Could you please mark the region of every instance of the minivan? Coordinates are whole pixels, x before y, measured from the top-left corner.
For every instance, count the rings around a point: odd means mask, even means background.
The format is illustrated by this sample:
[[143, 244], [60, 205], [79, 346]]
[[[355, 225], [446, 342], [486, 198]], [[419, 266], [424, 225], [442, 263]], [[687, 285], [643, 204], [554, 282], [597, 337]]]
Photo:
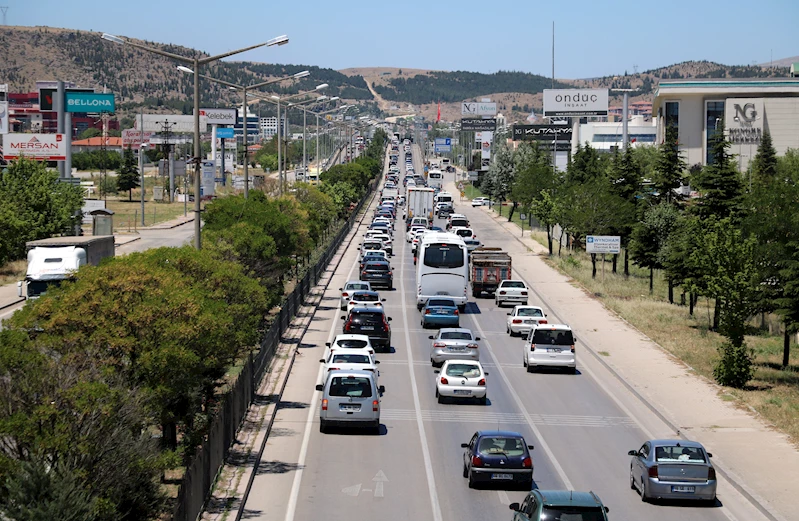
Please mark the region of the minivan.
[[523, 346], [523, 364], [530, 373], [537, 367], [564, 367], [571, 373], [576, 373], [576, 359], [575, 346], [576, 340], [570, 327], [562, 324], [538, 324], [533, 326]]
[[320, 433], [326, 433], [331, 425], [367, 426], [376, 434], [380, 432], [380, 402], [381, 394], [385, 391], [384, 386], [377, 386], [377, 375], [373, 372], [362, 370], [335, 370], [327, 373], [324, 384], [316, 384], [316, 390], [322, 392], [322, 398], [320, 406]]
[[386, 352], [390, 352], [391, 340], [391, 329], [389, 323], [392, 319], [386, 316], [383, 307], [369, 306], [355, 307], [350, 311], [348, 315], [340, 318], [345, 321], [342, 329], [342, 333], [347, 334], [359, 334], [368, 336], [370, 342], [376, 349], [381, 348]]

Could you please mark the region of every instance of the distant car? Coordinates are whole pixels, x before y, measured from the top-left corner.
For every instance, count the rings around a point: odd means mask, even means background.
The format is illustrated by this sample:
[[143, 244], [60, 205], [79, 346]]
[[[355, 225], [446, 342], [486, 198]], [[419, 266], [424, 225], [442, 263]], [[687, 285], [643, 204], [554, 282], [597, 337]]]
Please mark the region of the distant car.
[[527, 444], [523, 436], [519, 432], [493, 430], [489, 431], [477, 431], [468, 443], [462, 443], [461, 447], [465, 449], [463, 456], [463, 477], [468, 479], [470, 489], [475, 487], [478, 482], [492, 482], [520, 483], [526, 488], [531, 488], [533, 483], [533, 462], [529, 451], [533, 450], [533, 446]]
[[435, 212], [439, 218], [447, 217], [454, 212], [452, 204], [448, 202], [442, 202], [436, 204]]
[[417, 231], [422, 230], [426, 230], [426, 227], [422, 225], [414, 225], [407, 231], [406, 236], [406, 242], [410, 243], [412, 240]]
[[438, 403], [442, 403], [447, 398], [475, 398], [483, 405], [487, 404], [487, 394], [486, 377], [488, 373], [484, 371], [479, 361], [461, 360], [457, 361], [446, 361], [440, 369], [434, 370], [438, 375], [436, 379], [436, 396]]
[[372, 290], [369, 282], [353, 280], [347, 281], [343, 287], [338, 289], [341, 291], [340, 302], [340, 310], [346, 310], [352, 292], [359, 290]]
[[570, 327], [563, 324], [534, 324], [531, 329], [526, 340], [523, 345], [523, 366], [531, 373], [538, 367], [562, 367], [573, 373], [576, 373], [576, 357], [575, 346], [576, 340]]
[[390, 264], [386, 261], [371, 261], [364, 264], [360, 274], [361, 280], [368, 281], [374, 287], [379, 286], [384, 287], [390, 290], [393, 290], [393, 273]]
[[326, 348], [325, 349], [324, 358], [329, 358], [331, 352], [337, 349], [358, 349], [370, 354], [374, 354], [375, 350], [368, 336], [360, 334], [340, 334], [335, 337], [333, 341], [325, 344]]
[[586, 492], [566, 490], [547, 490], [535, 489], [529, 492], [522, 503], [511, 503], [508, 508], [514, 512], [513, 521], [541, 521], [558, 520], [591, 521], [607, 521], [607, 514], [609, 510], [594, 492]]
[[365, 353], [362, 349], [350, 349], [342, 348], [331, 351], [327, 358], [323, 358], [318, 361], [325, 364], [324, 373], [334, 370], [366, 370], [378, 374], [377, 366], [380, 362], [374, 359], [374, 354]]
[[468, 252], [471, 252], [482, 246], [482, 244], [477, 238], [473, 237], [468, 237], [463, 239], [466, 246]]
[[508, 316], [506, 327], [506, 332], [511, 336], [522, 336], [526, 337], [534, 325], [541, 324], [548, 324], [547, 317], [542, 308], [536, 306], [522, 305], [518, 305], [514, 307], [513, 311], [507, 314]]
[[366, 252], [364, 256], [361, 260], [359, 269], [363, 270], [363, 268], [367, 262], [380, 261], [384, 261], [388, 262], [389, 258], [388, 253], [384, 250], [371, 250]]
[[380, 347], [387, 352], [390, 348], [391, 342], [391, 329], [389, 323], [392, 317], [387, 317], [382, 306], [366, 306], [362, 307], [354, 307], [347, 315], [340, 318], [345, 321], [342, 329], [344, 334], [355, 334], [368, 336], [369, 342], [376, 347]]
[[529, 289], [524, 281], [520, 280], [504, 280], [500, 282], [495, 293], [495, 305], [499, 307], [503, 306], [506, 302], [518, 303], [526, 305], [528, 303]]
[[480, 337], [475, 337], [470, 329], [464, 328], [442, 328], [437, 335], [428, 337], [432, 341], [430, 359], [433, 366], [441, 366], [446, 360], [472, 360], [479, 361], [479, 351], [477, 342], [480, 341]]
[[382, 306], [385, 299], [381, 299], [378, 292], [374, 291], [354, 291], [350, 297], [347, 307], [347, 312], [358, 306]]
[[423, 329], [429, 326], [434, 326], [459, 327], [459, 312], [457, 304], [452, 299], [442, 298], [429, 298], [421, 311], [421, 325]]
[[489, 205], [489, 199], [485, 197], [477, 197], [472, 200], [472, 206], [475, 207], [480, 206]]
[[682, 440], [656, 439], [647, 441], [637, 450], [630, 450], [627, 454], [631, 456], [630, 469], [630, 487], [639, 491], [642, 501], [659, 498], [703, 500], [715, 504], [717, 484], [715, 468], [711, 462], [712, 455], [698, 442]]

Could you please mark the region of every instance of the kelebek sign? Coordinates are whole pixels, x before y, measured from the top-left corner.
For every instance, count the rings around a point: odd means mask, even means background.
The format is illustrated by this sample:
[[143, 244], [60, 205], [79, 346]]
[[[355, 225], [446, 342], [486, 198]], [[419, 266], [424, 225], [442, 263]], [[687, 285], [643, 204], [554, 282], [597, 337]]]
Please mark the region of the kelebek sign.
[[236, 109], [212, 108], [201, 108], [200, 113], [201, 117], [205, 117], [207, 121], [207, 124], [228, 125], [233, 125], [237, 123], [236, 113]]

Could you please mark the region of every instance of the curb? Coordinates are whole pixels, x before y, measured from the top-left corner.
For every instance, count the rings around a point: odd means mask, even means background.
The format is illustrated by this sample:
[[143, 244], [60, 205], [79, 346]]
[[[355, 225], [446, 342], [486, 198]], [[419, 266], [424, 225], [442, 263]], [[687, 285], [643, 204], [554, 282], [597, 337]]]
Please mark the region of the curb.
[[0, 304], [0, 310], [2, 310], [8, 308], [26, 300], [27, 299], [16, 297], [15, 300], [4, 304]]

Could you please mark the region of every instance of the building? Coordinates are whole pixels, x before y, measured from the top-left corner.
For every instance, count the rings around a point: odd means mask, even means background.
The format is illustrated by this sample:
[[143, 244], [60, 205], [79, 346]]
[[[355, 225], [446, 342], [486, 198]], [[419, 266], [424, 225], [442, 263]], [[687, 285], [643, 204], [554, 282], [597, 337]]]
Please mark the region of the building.
[[756, 153], [763, 133], [769, 132], [778, 155], [782, 155], [790, 148], [799, 148], [799, 78], [754, 78], [750, 79], [710, 79], [666, 80], [661, 81], [656, 91], [653, 107], [657, 122], [657, 143], [663, 142], [667, 126], [677, 127], [680, 147], [689, 166], [696, 164], [706, 165], [711, 161], [708, 149], [708, 141], [715, 131], [723, 130], [732, 144], [730, 152], [738, 156], [739, 170], [744, 171]]
[[[623, 144], [623, 125], [621, 121], [615, 122], [594, 121], [581, 124], [579, 132], [581, 146], [588, 142], [591, 147], [601, 151], [609, 152], [615, 149], [620, 149]], [[644, 115], [637, 115], [631, 117], [628, 123], [628, 141], [632, 147], [654, 145], [656, 141], [656, 129], [655, 122], [646, 121]]]
[[[53, 111], [41, 111], [39, 103], [39, 91], [24, 93], [7, 93], [9, 108], [9, 132], [56, 133], [57, 129], [57, 113]], [[80, 113], [72, 113], [72, 134], [73, 138], [78, 136], [88, 128], [102, 129], [102, 120], [98, 117]], [[108, 123], [109, 130], [119, 130], [119, 122], [112, 118]]]
[[[277, 117], [261, 117], [259, 124], [261, 140], [270, 140], [277, 132], [278, 127], [277, 124]], [[285, 135], [285, 117], [280, 117], [283, 124], [280, 134]]]
[[109, 137], [104, 140], [101, 136], [80, 140], [72, 141], [72, 149], [73, 153], [105, 149], [109, 151], [117, 152], [121, 154], [123, 151], [122, 137]]
[[[628, 116], [642, 116], [646, 121], [652, 118], [652, 102], [644, 101], [628, 102]], [[618, 122], [623, 116], [623, 106], [614, 106], [609, 108], [608, 112], [609, 116], [615, 117]]]

